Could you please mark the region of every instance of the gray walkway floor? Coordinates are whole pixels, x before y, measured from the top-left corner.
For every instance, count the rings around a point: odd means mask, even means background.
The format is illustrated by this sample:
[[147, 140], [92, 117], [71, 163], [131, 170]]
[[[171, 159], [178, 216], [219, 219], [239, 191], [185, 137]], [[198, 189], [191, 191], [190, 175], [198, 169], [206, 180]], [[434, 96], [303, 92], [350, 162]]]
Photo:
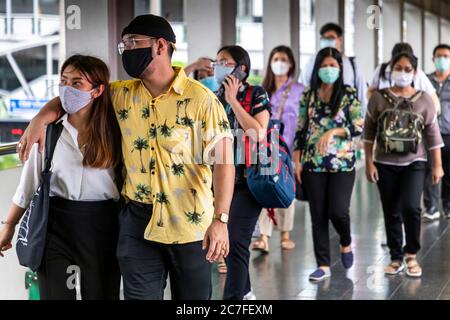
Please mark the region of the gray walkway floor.
[[[313, 284], [308, 281], [308, 276], [315, 268], [309, 212], [307, 205], [297, 202], [295, 226], [292, 236], [298, 247], [288, 252], [280, 250], [279, 239], [279, 232], [275, 231], [271, 243], [270, 254], [264, 255], [254, 252], [251, 257], [250, 268], [253, 290], [258, 299], [333, 299], [450, 299], [450, 221], [444, 219], [431, 223], [422, 223], [422, 249], [418, 257], [423, 269], [422, 279], [411, 279], [403, 275], [388, 277], [384, 276], [383, 269], [390, 262], [388, 249], [381, 246], [385, 236], [381, 207], [376, 186], [367, 182], [360, 170], [353, 195], [351, 210], [353, 245], [355, 256], [355, 266], [346, 272], [340, 262], [338, 237], [331, 225], [332, 267], [332, 278], [319, 284]], [[214, 285], [213, 299], [220, 299], [225, 277], [218, 274], [214, 267], [213, 281]]]

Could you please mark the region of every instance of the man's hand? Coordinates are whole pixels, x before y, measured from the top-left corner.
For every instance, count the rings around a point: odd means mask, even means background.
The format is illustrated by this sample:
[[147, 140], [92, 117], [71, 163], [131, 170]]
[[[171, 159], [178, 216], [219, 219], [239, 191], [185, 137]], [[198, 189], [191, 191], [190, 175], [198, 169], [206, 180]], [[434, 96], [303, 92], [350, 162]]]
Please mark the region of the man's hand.
[[210, 263], [217, 261], [222, 255], [225, 259], [229, 252], [229, 245], [228, 230], [227, 225], [223, 223], [218, 220], [214, 219], [207, 231], [204, 238], [202, 246], [203, 250], [209, 249], [207, 253], [206, 258]]
[[368, 180], [372, 183], [377, 183], [379, 180], [379, 176], [378, 171], [375, 165], [372, 161], [366, 161], [366, 176]]
[[34, 118], [30, 123], [20, 140], [17, 146], [17, 150], [16, 150], [19, 155], [21, 161], [23, 162], [27, 161], [32, 148], [35, 143], [39, 143], [39, 152], [42, 153], [45, 145], [45, 130], [46, 128], [45, 123], [41, 122], [38, 118]]

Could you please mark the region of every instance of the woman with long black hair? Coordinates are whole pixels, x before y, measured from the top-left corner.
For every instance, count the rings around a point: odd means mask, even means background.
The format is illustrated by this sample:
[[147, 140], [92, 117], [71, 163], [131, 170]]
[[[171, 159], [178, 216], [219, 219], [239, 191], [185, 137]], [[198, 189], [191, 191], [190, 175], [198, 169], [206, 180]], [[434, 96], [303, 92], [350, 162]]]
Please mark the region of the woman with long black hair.
[[297, 179], [303, 184], [309, 200], [313, 232], [314, 251], [318, 267], [308, 278], [312, 281], [320, 281], [331, 276], [329, 224], [330, 219], [340, 238], [341, 259], [345, 268], [349, 268], [353, 265], [352, 240], [351, 236], [349, 208], [355, 177], [355, 146], [352, 138], [361, 135], [363, 122], [361, 105], [357, 98], [355, 89], [344, 85], [342, 74], [342, 56], [335, 48], [323, 48], [318, 54], [316, 59], [310, 88], [304, 92], [300, 106], [299, 119], [295, 142], [294, 160]]
[[[247, 134], [252, 141], [265, 139], [270, 117], [270, 106], [268, 96], [265, 90], [259, 86], [251, 86], [247, 81], [251, 68], [250, 58], [248, 52], [240, 46], [225, 46], [218, 51], [215, 67], [215, 77], [219, 83], [223, 83], [224, 93], [223, 101], [230, 125], [235, 133], [235, 165], [236, 169], [235, 186], [231, 207], [228, 226], [230, 245], [230, 251], [226, 261], [228, 271], [224, 291], [224, 300], [235, 300], [250, 299], [254, 297], [251, 291], [250, 277], [248, 269], [250, 254], [249, 248], [252, 236], [262, 207], [251, 193], [247, 185], [246, 163], [245, 148], [240, 148], [241, 144], [237, 137], [243, 137], [243, 133]], [[230, 74], [238, 68], [247, 75], [241, 80]]]

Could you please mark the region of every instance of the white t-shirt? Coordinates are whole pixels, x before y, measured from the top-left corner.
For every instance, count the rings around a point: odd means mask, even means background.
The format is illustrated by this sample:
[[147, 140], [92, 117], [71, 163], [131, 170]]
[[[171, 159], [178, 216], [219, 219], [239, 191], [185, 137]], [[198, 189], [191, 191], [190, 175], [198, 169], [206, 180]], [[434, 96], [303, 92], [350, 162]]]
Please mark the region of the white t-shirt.
[[[370, 88], [380, 90], [392, 87], [394, 85], [392, 81], [389, 81], [391, 74], [391, 69], [389, 65], [387, 66], [386, 71], [386, 79], [383, 79], [380, 77], [381, 65], [377, 67], [374, 73], [373, 78], [370, 84]], [[416, 75], [414, 79], [414, 88], [422, 91], [426, 92], [431, 95], [436, 93], [435, 89], [431, 82], [422, 69], [418, 69]]]

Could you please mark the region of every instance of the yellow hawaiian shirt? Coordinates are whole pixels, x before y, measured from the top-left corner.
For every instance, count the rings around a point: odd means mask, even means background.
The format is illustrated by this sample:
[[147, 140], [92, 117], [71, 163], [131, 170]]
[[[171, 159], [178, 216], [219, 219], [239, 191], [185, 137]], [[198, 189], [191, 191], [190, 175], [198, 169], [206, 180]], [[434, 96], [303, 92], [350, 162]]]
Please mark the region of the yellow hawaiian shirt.
[[153, 205], [152, 216], [143, 236], [148, 240], [166, 244], [183, 244], [202, 240], [212, 220], [214, 211], [212, 188], [211, 154], [216, 143], [225, 138], [232, 139], [230, 127], [223, 107], [214, 94], [198, 82], [187, 77], [182, 68], [174, 68], [176, 76], [168, 92], [153, 98], [141, 80], [116, 81], [111, 84], [111, 91], [115, 112], [121, 129], [123, 154], [127, 175], [122, 193], [127, 199]]

